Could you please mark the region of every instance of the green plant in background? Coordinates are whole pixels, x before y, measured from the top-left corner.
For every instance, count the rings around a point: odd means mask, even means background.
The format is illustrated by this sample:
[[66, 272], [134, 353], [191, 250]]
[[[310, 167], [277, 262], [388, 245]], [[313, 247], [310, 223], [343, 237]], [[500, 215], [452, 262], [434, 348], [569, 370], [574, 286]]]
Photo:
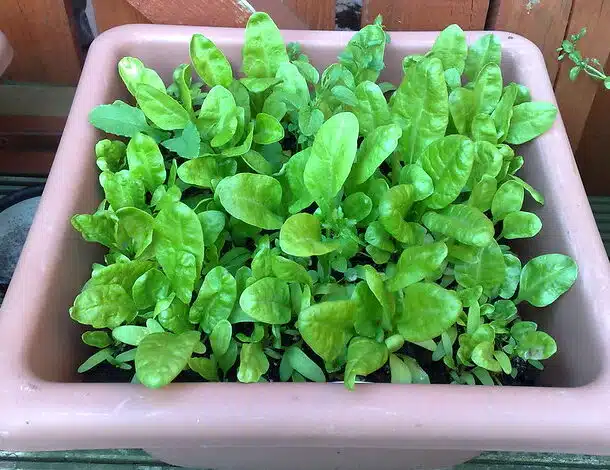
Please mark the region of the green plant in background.
[[[319, 73], [296, 43], [285, 47], [280, 32], [266, 13], [254, 13], [247, 24], [241, 78], [236, 78], [224, 54], [205, 36], [193, 35], [190, 46], [191, 63], [178, 66], [169, 87], [137, 58], [122, 58], [118, 71], [137, 106], [120, 101], [96, 107], [89, 116], [92, 125], [125, 140], [101, 140], [94, 148], [105, 198], [93, 214], [75, 215], [71, 223], [86, 239], [109, 248], [103, 264], [97, 264], [70, 311], [71, 318], [95, 329], [82, 335], [84, 343], [100, 349], [79, 368], [82, 373], [101, 363], [137, 370], [134, 379], [151, 388], [166, 385], [183, 373], [209, 381], [343, 381], [350, 390], [358, 378], [397, 383], [430, 383], [429, 370], [439, 370], [432, 380], [468, 384], [502, 384], [529, 365], [539, 368], [557, 349], [554, 339], [518, 314], [522, 303], [545, 308], [571, 287], [577, 277], [577, 265], [567, 255], [545, 254], [523, 263], [508, 243], [537, 235], [543, 225], [534, 213], [523, 210], [525, 196], [542, 205], [543, 196], [516, 175], [525, 160], [512, 149], [550, 129], [558, 113], [552, 103], [532, 102], [525, 86], [502, 82], [500, 41], [492, 34], [483, 36], [468, 47], [463, 31], [455, 24], [442, 31], [428, 54], [405, 57], [401, 85], [378, 82], [388, 38], [379, 19], [353, 36], [336, 62]], [[202, 81], [192, 82], [193, 70]]]
[[569, 39], [564, 40], [561, 46], [557, 50], [559, 53], [558, 60], [562, 62], [566, 57], [575, 64], [570, 70], [569, 75], [570, 80], [575, 81], [581, 72], [585, 73], [595, 80], [602, 81], [606, 89], [610, 89], [610, 77], [605, 72], [603, 66], [597, 58], [591, 58], [583, 57], [577, 46], [578, 41], [584, 37], [586, 33], [586, 28], [582, 28], [579, 33], [570, 35]]

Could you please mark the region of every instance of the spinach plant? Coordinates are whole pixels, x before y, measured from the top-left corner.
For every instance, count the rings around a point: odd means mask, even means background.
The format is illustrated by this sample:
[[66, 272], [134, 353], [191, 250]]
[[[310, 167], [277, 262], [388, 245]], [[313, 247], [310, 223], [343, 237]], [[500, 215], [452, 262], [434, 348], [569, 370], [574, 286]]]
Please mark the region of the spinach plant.
[[134, 379], [149, 387], [164, 387], [179, 376], [207, 381], [343, 381], [350, 390], [359, 378], [397, 383], [424, 383], [437, 382], [499, 384], [510, 382], [527, 365], [538, 368], [558, 349], [553, 338], [518, 313], [523, 304], [546, 308], [576, 281], [577, 265], [563, 254], [543, 254], [524, 263], [511, 248], [511, 240], [534, 237], [543, 227], [539, 217], [523, 208], [526, 197], [543, 205], [542, 195], [516, 175], [526, 162], [514, 146], [534, 139], [552, 126], [558, 113], [553, 104], [533, 101], [524, 85], [504, 82], [500, 68], [501, 46], [494, 34], [486, 35], [469, 45], [457, 24], [442, 31], [428, 54], [404, 57], [402, 83], [379, 82], [389, 37], [378, 19], [354, 35], [335, 62], [320, 73], [297, 43], [286, 46], [277, 27], [266, 13], [254, 13], [246, 27], [240, 75], [210, 39], [196, 33], [190, 43], [190, 63], [177, 66], [170, 86], [137, 58], [124, 57], [117, 70], [133, 99], [95, 107], [88, 116], [92, 125], [116, 137], [100, 140], [94, 150], [105, 197], [93, 214], [74, 215], [71, 223], [87, 240], [107, 247], [103, 264], [93, 264], [92, 274], [69, 311], [73, 320], [93, 328], [82, 335], [83, 342], [98, 349], [78, 370], [84, 372], [103, 363], [135, 372]]

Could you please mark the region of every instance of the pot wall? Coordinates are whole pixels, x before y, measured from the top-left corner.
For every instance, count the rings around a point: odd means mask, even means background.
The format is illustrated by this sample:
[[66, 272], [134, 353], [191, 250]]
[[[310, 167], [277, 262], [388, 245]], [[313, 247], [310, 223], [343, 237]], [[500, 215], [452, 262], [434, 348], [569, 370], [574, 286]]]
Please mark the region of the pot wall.
[[[543, 136], [520, 150], [525, 158], [524, 178], [547, 196], [546, 206], [536, 210], [545, 224], [542, 232], [520, 252], [526, 256], [559, 251], [573, 256], [580, 266], [579, 278], [572, 290], [549, 308], [535, 311], [530, 315], [556, 338], [560, 350], [541, 377], [541, 387], [477, 387], [433, 385], [362, 384], [349, 393], [339, 384], [174, 384], [162, 390], [149, 390], [133, 384], [83, 384], [75, 373], [76, 367], [90, 352], [80, 343], [80, 329], [68, 317], [68, 308], [90, 273], [91, 263], [102, 258], [100, 249], [83, 241], [68, 223], [72, 214], [92, 211], [100, 201], [93, 148], [100, 136], [87, 122], [87, 113], [96, 105], [126, 97], [115, 66], [123, 55], [137, 56], [168, 80], [175, 65], [187, 61], [190, 35], [199, 31], [214, 40], [238, 70], [243, 30], [150, 25], [121, 27], [102, 34], [91, 48], [56, 158], [30, 234], [0, 313], [0, 410], [0, 448], [15, 450], [40, 450], [123, 447], [146, 448], [154, 455], [171, 463], [194, 467], [239, 468], [433, 468], [458, 463], [484, 450], [514, 450], [610, 453], [608, 394], [610, 351], [610, 267], [574, 162], [561, 119]], [[534, 100], [555, 100], [540, 51], [529, 41], [513, 34], [498, 33], [504, 45], [503, 66], [505, 81], [515, 80], [530, 87]], [[299, 41], [319, 69], [331, 63], [353, 33], [338, 32], [284, 31], [286, 41]], [[432, 46], [436, 33], [393, 33], [387, 52], [384, 79], [399, 82], [402, 57], [425, 51]], [[469, 41], [484, 33], [469, 33]]]

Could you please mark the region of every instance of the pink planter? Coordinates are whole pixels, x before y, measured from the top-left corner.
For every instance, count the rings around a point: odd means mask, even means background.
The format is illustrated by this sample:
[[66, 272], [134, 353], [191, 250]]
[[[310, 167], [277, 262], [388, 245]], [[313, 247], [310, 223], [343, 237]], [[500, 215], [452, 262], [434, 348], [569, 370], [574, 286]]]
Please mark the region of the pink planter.
[[13, 57], [13, 51], [5, 35], [0, 31], [0, 76], [2, 75], [11, 62]]
[[[589, 207], [561, 120], [548, 132], [523, 149], [526, 179], [547, 196], [547, 204], [538, 212], [544, 222], [544, 231], [525, 247], [538, 254], [561, 251], [575, 258], [580, 267], [579, 279], [573, 288], [550, 308], [537, 312], [536, 320], [557, 339], [559, 353], [549, 362], [539, 384], [551, 387], [508, 387], [365, 384], [348, 393], [341, 384], [175, 384], [158, 391], [131, 384], [84, 384], [74, 371], [87, 352], [80, 342], [78, 327], [70, 320], [67, 310], [101, 252], [81, 239], [69, 224], [71, 214], [91, 211], [100, 200], [92, 148], [100, 135], [87, 123], [87, 112], [97, 104], [111, 102], [125, 94], [115, 67], [120, 56], [135, 55], [169, 79], [173, 66], [188, 61], [188, 41], [196, 31], [212, 38], [234, 64], [239, 64], [243, 34], [242, 30], [162, 26], [126, 26], [102, 34], [91, 49], [56, 159], [28, 240], [0, 314], [0, 448], [30, 450], [126, 447], [144, 448], [157, 457], [174, 464], [220, 469], [231, 468], [432, 468], [459, 463], [486, 449], [610, 453], [610, 368], [610, 273], [608, 260]], [[504, 45], [504, 76], [529, 86], [536, 101], [555, 99], [540, 51], [526, 39], [507, 33], [499, 33]], [[286, 42], [298, 40], [319, 68], [331, 63], [352, 33], [285, 31]], [[394, 33], [386, 55], [385, 78], [399, 81], [402, 56], [429, 50], [437, 33]], [[470, 40], [483, 33], [469, 33]]]

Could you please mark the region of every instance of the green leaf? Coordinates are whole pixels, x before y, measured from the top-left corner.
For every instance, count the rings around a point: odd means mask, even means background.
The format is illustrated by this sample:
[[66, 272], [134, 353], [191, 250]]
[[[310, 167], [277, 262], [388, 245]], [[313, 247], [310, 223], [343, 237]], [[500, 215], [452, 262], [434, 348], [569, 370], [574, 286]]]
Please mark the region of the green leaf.
[[125, 322], [134, 318], [137, 313], [136, 307], [131, 298], [122, 286], [116, 284], [90, 286], [77, 296], [73, 306], [70, 310], [70, 315], [72, 319], [82, 324], [93, 326], [95, 328], [114, 328]]
[[475, 184], [468, 200], [468, 205], [472, 206], [482, 212], [487, 212], [491, 207], [494, 196], [497, 190], [497, 182], [496, 178], [488, 175], [483, 175], [479, 182]]
[[478, 39], [469, 47], [465, 65], [464, 73], [469, 80], [474, 81], [486, 64], [493, 64], [500, 65], [501, 59], [501, 43], [497, 36], [493, 34], [486, 34]]
[[518, 340], [516, 352], [523, 360], [543, 360], [548, 358], [555, 354], [557, 347], [556, 343], [552, 337], [545, 333], [540, 331], [529, 331], [521, 336]]
[[363, 81], [355, 88], [355, 95], [358, 102], [356, 106], [352, 107], [352, 111], [356, 116], [359, 123], [360, 133], [365, 137], [378, 128], [386, 125], [391, 122], [389, 107], [383, 92], [377, 84], [370, 81]]
[[106, 361], [112, 360], [112, 348], [105, 348], [95, 353], [79, 366], [77, 370], [78, 373], [83, 373], [88, 371], [94, 367]]
[[81, 338], [84, 343], [90, 346], [98, 348], [105, 348], [112, 344], [112, 340], [106, 331], [87, 331], [82, 334]]
[[127, 88], [132, 95], [135, 96], [139, 86], [143, 84], [150, 86], [165, 93], [165, 86], [162, 80], [157, 73], [153, 70], [145, 67], [143, 63], [139, 59], [132, 57], [123, 57], [118, 64], [118, 70], [121, 77]]
[[537, 307], [544, 307], [551, 304], [560, 296], [569, 290], [576, 280], [578, 273], [578, 268], [573, 259], [568, 256], [560, 254], [549, 254], [536, 257], [529, 261], [523, 268], [521, 272], [519, 291], [517, 301], [524, 300]]
[[342, 204], [343, 211], [346, 218], [351, 219], [358, 222], [367, 217], [371, 212], [373, 204], [371, 198], [364, 193], [360, 192], [356, 192], [346, 197]]
[[497, 141], [502, 142], [506, 139], [509, 129], [510, 124], [512, 119], [514, 106], [518, 91], [517, 84], [512, 83], [505, 87], [501, 98], [497, 106], [491, 115], [495, 125]]
[[282, 197], [282, 189], [280, 183], [275, 179], [269, 176], [245, 173], [241, 173], [224, 179], [217, 185], [216, 192], [223, 207], [232, 216], [251, 225], [269, 230], [281, 228], [284, 221], [277, 213]]
[[497, 106], [502, 94], [503, 88], [501, 67], [494, 63], [488, 63], [483, 68], [477, 77], [474, 86], [474, 111], [475, 115], [480, 113], [491, 114]]
[[138, 346], [145, 337], [151, 333], [146, 327], [130, 325], [123, 325], [113, 329], [112, 334], [113, 338], [117, 341], [121, 342], [125, 344], [134, 346]]
[[160, 388], [172, 382], [186, 366], [200, 336], [200, 332], [190, 331], [178, 335], [171, 333], [155, 333], [147, 335], [138, 346], [135, 359], [136, 376], [141, 383], [150, 388]]
[[408, 367], [411, 374], [411, 383], [418, 384], [430, 384], [430, 380], [427, 374], [419, 365], [416, 360], [401, 353], [400, 357]]
[[379, 343], [369, 338], [357, 337], [352, 340], [347, 349], [347, 360], [345, 369], [344, 380], [345, 385], [349, 390], [353, 390], [355, 382], [357, 376], [365, 376], [374, 372], [382, 367], [388, 360], [388, 350], [385, 344]]
[[116, 211], [123, 207], [134, 207], [143, 209], [146, 207], [145, 200], [145, 188], [143, 183], [140, 179], [136, 178], [127, 170], [122, 170], [117, 173], [113, 173], [106, 171], [102, 172], [99, 177], [100, 184], [104, 190], [105, 196], [113, 210]]
[[154, 139], [142, 133], [137, 133], [129, 142], [126, 152], [130, 173], [133, 177], [141, 180], [148, 191], [152, 192], [165, 181], [166, 173], [163, 157]]
[[136, 97], [138, 104], [148, 119], [149, 119], [158, 127], [164, 130], [184, 129], [190, 118], [189, 114], [180, 104], [180, 103], [165, 93], [150, 86], [145, 84], [140, 84], [137, 89]]
[[256, 320], [268, 324], [284, 324], [289, 322], [291, 318], [291, 305], [289, 288], [287, 282], [271, 277], [266, 277], [255, 282], [244, 290], [239, 299], [239, 304], [244, 312]]
[[390, 291], [397, 291], [422, 280], [435, 272], [446, 258], [448, 253], [447, 245], [441, 241], [426, 245], [409, 247], [404, 250], [399, 258], [394, 276], [387, 281], [387, 286]]
[[190, 303], [192, 293], [194, 286], [202, 267], [204, 250], [202, 229], [196, 214], [189, 207], [182, 203], [177, 203], [163, 208], [158, 214], [155, 220], [153, 239], [157, 260], [169, 279], [179, 299], [186, 303]]
[[422, 220], [423, 224], [431, 231], [443, 234], [453, 238], [461, 243], [472, 246], [484, 247], [493, 241], [494, 233], [494, 228], [492, 222], [479, 210], [471, 206], [463, 204], [451, 205], [438, 212], [427, 212], [423, 215]]
[[322, 369], [312, 360], [297, 346], [290, 346], [285, 352], [283, 357], [292, 368], [308, 379], [315, 382], [325, 382], [326, 378]]
[[258, 113], [256, 117], [253, 138], [254, 142], [261, 144], [269, 144], [280, 141], [284, 136], [284, 129], [279, 121], [274, 117], [268, 114], [262, 113]]
[[109, 105], [100, 105], [94, 108], [89, 114], [88, 118], [90, 123], [97, 128], [111, 134], [130, 137], [139, 132], [146, 132], [149, 127], [146, 121], [146, 117], [144, 113], [141, 109], [131, 106], [118, 99]]
[[539, 233], [542, 227], [542, 222], [535, 214], [528, 212], [518, 211], [507, 214], [503, 221], [502, 237], [507, 239], [528, 238], [533, 237]]
[[406, 222], [405, 218], [412, 205], [415, 201], [415, 190], [414, 186], [401, 184], [391, 188], [386, 192], [384, 197], [379, 206], [379, 220], [383, 226], [394, 238], [403, 243], [416, 244], [417, 236], [417, 231], [416, 224]]
[[538, 204], [544, 205], [545, 201], [544, 196], [530, 185], [521, 179], [511, 174], [510, 178], [514, 181], [521, 185], [530, 195]]
[[262, 343], [246, 343], [242, 345], [240, 356], [240, 363], [237, 374], [237, 380], [243, 383], [257, 383], [263, 375], [269, 370], [269, 362], [263, 350]]
[[432, 180], [435, 192], [423, 202], [432, 209], [443, 209], [457, 198], [468, 179], [474, 162], [474, 145], [469, 139], [458, 135], [450, 135], [432, 143], [424, 150], [421, 163], [423, 168]]
[[277, 277], [278, 279], [289, 282], [297, 282], [303, 284], [312, 285], [312, 280], [306, 269], [301, 265], [294, 261], [278, 256], [273, 256], [271, 259], [271, 268], [273, 276]]
[[401, 169], [399, 180], [400, 184], [411, 184], [415, 189], [415, 200], [418, 201], [425, 199], [434, 193], [434, 186], [432, 178], [428, 174], [420, 165], [414, 164], [408, 164]]
[[448, 99], [447, 88], [444, 77], [442, 62], [436, 58], [427, 58], [420, 61], [402, 82], [390, 101], [391, 109], [394, 116], [394, 121], [402, 128], [403, 133], [399, 143], [399, 148], [406, 163], [416, 163], [423, 150], [431, 143], [444, 136], [448, 122]]
[[190, 115], [194, 116], [193, 107], [193, 98], [191, 93], [192, 81], [192, 69], [190, 65], [186, 64], [182, 64], [174, 70], [173, 75], [174, 84], [178, 91], [177, 94], [184, 108]]
[[136, 258], [141, 256], [146, 248], [151, 244], [153, 237], [153, 233], [154, 219], [150, 214], [134, 207], [124, 207], [116, 211], [118, 222], [116, 235], [117, 245], [121, 250], [135, 253]]
[[228, 351], [222, 356], [216, 358], [218, 362], [218, 366], [222, 369], [225, 375], [226, 375], [228, 371], [232, 368], [235, 363], [237, 359], [238, 353], [238, 349], [236, 341], [232, 340], [229, 347]]
[[228, 88], [233, 80], [233, 74], [230, 64], [224, 55], [211, 40], [200, 34], [194, 34], [191, 38], [189, 50], [191, 60], [196, 72], [209, 87], [220, 85]]
[[235, 279], [224, 266], [217, 266], [208, 272], [202, 284], [198, 294], [189, 311], [189, 320], [193, 323], [200, 323], [203, 330], [208, 334], [212, 332], [215, 327], [220, 321], [228, 319], [234, 306], [237, 295], [237, 287]]
[[292, 216], [287, 219], [281, 227], [280, 234], [280, 248], [286, 253], [293, 256], [320, 256], [335, 250], [339, 248], [339, 242], [332, 240], [322, 240], [321, 230], [321, 226], [320, 222], [316, 216], [306, 213], [300, 213]]
[[274, 78], [282, 82], [274, 88], [279, 99], [287, 105], [287, 109], [299, 111], [298, 110], [307, 106], [310, 100], [310, 95], [307, 83], [296, 66], [288, 62], [282, 62], [279, 66]]
[[506, 138], [506, 142], [513, 144], [521, 144], [529, 141], [544, 133], [552, 127], [557, 117], [557, 109], [555, 105], [551, 103], [541, 102], [527, 102], [514, 106], [512, 117]]
[[169, 150], [175, 152], [178, 156], [189, 159], [196, 158], [199, 156], [200, 148], [200, 137], [196, 126], [192, 122], [188, 122], [180, 136], [166, 140], [160, 144]]
[[196, 121], [196, 126], [203, 139], [210, 140], [212, 147], [219, 147], [228, 143], [233, 137], [237, 129], [237, 107], [234, 96], [229, 90], [220, 85], [216, 85], [211, 89], [203, 102]]
[[188, 360], [188, 366], [206, 380], [210, 382], [216, 382], [219, 380], [218, 375], [218, 364], [214, 356], [210, 358], [192, 357]]
[[396, 306], [394, 297], [392, 293], [388, 291], [381, 275], [371, 266], [368, 265], [364, 267], [365, 276], [365, 280], [369, 288], [382, 307], [383, 310], [381, 326], [386, 330], [391, 330], [395, 314], [396, 314]]
[[365, 26], [359, 31], [355, 33], [339, 56], [339, 62], [347, 68], [354, 76], [357, 83], [365, 80], [374, 81], [378, 79], [380, 71], [385, 67], [383, 61], [385, 46], [386, 42], [390, 42], [386, 38], [386, 34], [381, 24], [370, 24]]
[[471, 124], [471, 129], [472, 139], [475, 141], [484, 142], [488, 142], [495, 145], [497, 142], [497, 133], [494, 121], [491, 116], [480, 112], [479, 114], [475, 115]]
[[470, 179], [470, 183], [473, 185], [479, 182], [486, 175], [496, 178], [502, 169], [503, 160], [503, 156], [500, 150], [494, 145], [489, 142], [483, 141], [475, 142], [474, 149], [474, 158], [473, 167]]
[[184, 162], [178, 169], [177, 173], [180, 180], [188, 184], [204, 188], [213, 188], [213, 180], [218, 180], [223, 177], [218, 166], [218, 160], [214, 157], [201, 157]]
[[132, 290], [132, 296], [136, 307], [140, 310], [144, 310], [152, 307], [160, 300], [168, 297], [170, 290], [170, 284], [169, 279], [159, 270], [154, 268], [147, 271], [135, 280]]
[[503, 183], [498, 189], [492, 201], [491, 210], [494, 222], [502, 220], [510, 213], [520, 211], [523, 204], [524, 196], [524, 190], [522, 186], [513, 180], [510, 180]]
[[328, 363], [332, 362], [344, 352], [346, 344], [353, 335], [353, 322], [358, 306], [354, 300], [339, 300], [317, 303], [299, 313], [298, 328], [304, 340], [312, 350]]
[[358, 134], [358, 121], [352, 113], [338, 113], [325, 122], [317, 133], [311, 148], [311, 153], [306, 163], [303, 176], [305, 185], [316, 202], [322, 206], [328, 205], [333, 197], [339, 192], [350, 172], [356, 154]]
[[394, 354], [390, 354], [389, 359], [390, 370], [391, 378], [391, 383], [402, 384], [408, 384], [412, 383], [412, 376], [409, 368], [398, 356]]
[[448, 98], [448, 107], [454, 124], [459, 133], [465, 135], [470, 134], [471, 124], [475, 114], [474, 101], [474, 93], [472, 90], [464, 88], [455, 88], [450, 94]]
[[457, 283], [466, 288], [482, 286], [484, 294], [489, 296], [503, 285], [506, 274], [506, 268], [502, 251], [496, 242], [492, 241], [482, 250], [477, 262], [456, 264], [455, 269], [455, 276]]
[[493, 343], [489, 342], [481, 342], [474, 348], [471, 354], [471, 358], [474, 363], [479, 366], [487, 370], [494, 372], [501, 372], [502, 369], [499, 363], [494, 357], [494, 347]]
[[394, 151], [402, 134], [400, 127], [394, 124], [390, 124], [384, 126], [378, 127], [370, 131], [363, 141], [356, 155], [356, 159], [349, 175], [351, 183], [355, 185], [362, 184], [372, 176], [377, 169]]
[[436, 337], [453, 325], [457, 320], [459, 314], [462, 310], [462, 305], [455, 291], [447, 290], [436, 284], [430, 283], [417, 283], [409, 286], [404, 289], [403, 311], [399, 313], [397, 321], [398, 332], [408, 341], [415, 342], [425, 341]]
[[299, 129], [302, 134], [306, 136], [312, 136], [316, 134], [324, 121], [324, 114], [317, 108], [312, 108], [308, 106], [299, 109], [298, 120]]
[[[161, 301], [159, 301], [155, 307], [155, 315], [160, 325], [165, 329], [178, 334], [194, 329], [192, 324], [189, 321], [188, 313], [189, 309], [188, 305], [180, 300], [172, 294], [170, 297], [174, 296], [169, 303]], [[150, 327], [147, 322], [147, 326], [150, 330]]]
[[96, 164], [101, 171], [119, 172], [124, 166], [126, 150], [126, 145], [122, 141], [116, 140], [103, 139], [97, 142], [95, 146]]
[[99, 286], [113, 284], [119, 284], [126, 292], [130, 293], [135, 282], [139, 277], [155, 265], [151, 261], [137, 260], [131, 261], [127, 259], [117, 263], [106, 266], [99, 266], [93, 271], [91, 279], [87, 283], [85, 288], [92, 286]]
[[260, 78], [275, 77], [280, 65], [285, 62], [289, 62], [289, 58], [281, 34], [274, 22], [266, 13], [256, 12], [250, 16], [246, 27], [245, 36], [245, 40], [242, 52], [243, 59], [242, 68], [246, 76], [250, 78]]
[[389, 252], [393, 252], [395, 248], [394, 244], [389, 235], [383, 228], [380, 222], [376, 221], [368, 225], [365, 234], [365, 241], [370, 244], [379, 249]]
[[74, 228], [79, 231], [85, 240], [93, 242], [99, 243], [110, 248], [114, 247], [116, 243], [115, 237], [117, 222], [116, 216], [110, 211], [104, 210], [90, 215], [88, 214], [76, 215], [71, 218], [71, 223]]
[[196, 214], [199, 220], [202, 228], [203, 233], [204, 245], [209, 246], [215, 243], [225, 226], [225, 215], [223, 212], [215, 210], [210, 210]]
[[499, 296], [505, 299], [513, 298], [519, 283], [521, 271], [521, 261], [515, 256], [509, 253], [505, 253], [503, 256], [506, 268], [506, 272], [504, 281], [500, 287], [499, 292]]
[[220, 320], [214, 327], [210, 335], [210, 342], [214, 355], [220, 356], [224, 355], [227, 351], [229, 347], [231, 341], [232, 333], [232, 327], [230, 322], [226, 320]]
[[459, 75], [463, 74], [468, 49], [464, 32], [458, 25], [454, 24], [444, 29], [438, 36], [430, 52], [430, 56], [440, 59], [445, 70], [456, 69]]

